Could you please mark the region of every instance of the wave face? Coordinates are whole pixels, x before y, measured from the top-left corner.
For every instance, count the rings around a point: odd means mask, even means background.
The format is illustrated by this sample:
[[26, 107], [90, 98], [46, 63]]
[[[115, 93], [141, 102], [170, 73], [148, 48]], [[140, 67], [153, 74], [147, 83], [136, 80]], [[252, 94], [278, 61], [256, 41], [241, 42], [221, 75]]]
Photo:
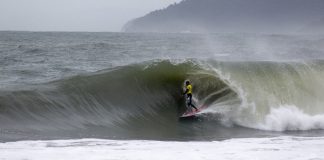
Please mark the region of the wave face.
[[[71, 137], [130, 138], [155, 139], [212, 139], [216, 137], [264, 135], [264, 130], [277, 131], [283, 131], [324, 129], [324, 98], [323, 71], [324, 61], [294, 62], [233, 62], [189, 60], [181, 62], [176, 62], [165, 60], [156, 60], [101, 71], [91, 74], [84, 74], [39, 85], [30, 88], [13, 91], [1, 91], [0, 96], [0, 120], [3, 134], [14, 134], [22, 138], [43, 137], [41, 138]], [[178, 117], [186, 110], [184, 100], [181, 95], [183, 83], [188, 78], [194, 86], [194, 99], [197, 106], [209, 106], [197, 119], [179, 121]], [[261, 131], [252, 131], [247, 128], [253, 128]]]

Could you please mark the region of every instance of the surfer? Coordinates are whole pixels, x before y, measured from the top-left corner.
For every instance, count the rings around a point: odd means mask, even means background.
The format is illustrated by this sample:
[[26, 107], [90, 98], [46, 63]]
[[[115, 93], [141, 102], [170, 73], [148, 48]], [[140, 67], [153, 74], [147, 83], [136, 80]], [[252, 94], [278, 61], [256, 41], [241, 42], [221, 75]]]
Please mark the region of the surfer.
[[186, 84], [186, 89], [184, 93], [182, 94], [187, 96], [188, 104], [187, 102], [188, 107], [192, 107], [196, 109], [197, 112], [198, 110], [192, 103], [192, 86], [188, 80], [184, 83]]

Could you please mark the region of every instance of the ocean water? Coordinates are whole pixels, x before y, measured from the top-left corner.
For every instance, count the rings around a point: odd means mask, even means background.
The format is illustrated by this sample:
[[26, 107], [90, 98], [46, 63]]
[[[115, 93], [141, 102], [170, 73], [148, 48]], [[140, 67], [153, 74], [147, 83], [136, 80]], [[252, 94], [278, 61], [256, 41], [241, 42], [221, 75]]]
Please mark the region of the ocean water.
[[[323, 159], [324, 133], [324, 36], [318, 35], [202, 34], [110, 33], [21, 32], [0, 32], [0, 159], [45, 159], [77, 159], [149, 159], [153, 155], [155, 159], [177, 159], [181, 158], [204, 159], [252, 159], [275, 159], [279, 153], [281, 159]], [[178, 119], [186, 110], [184, 99], [181, 95], [185, 79], [193, 83], [193, 98], [197, 106], [208, 106], [205, 110], [194, 118]]]

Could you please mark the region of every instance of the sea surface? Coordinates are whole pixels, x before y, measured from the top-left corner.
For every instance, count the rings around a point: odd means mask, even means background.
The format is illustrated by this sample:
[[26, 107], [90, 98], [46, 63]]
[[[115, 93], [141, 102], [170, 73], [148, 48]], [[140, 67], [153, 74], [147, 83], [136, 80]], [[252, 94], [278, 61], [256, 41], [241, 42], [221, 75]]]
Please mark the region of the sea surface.
[[[280, 35], [246, 34], [187, 34], [127, 33], [33, 32], [0, 32], [0, 159], [153, 159], [203, 159], [324, 159], [324, 35]], [[182, 95], [185, 80], [190, 80], [193, 86], [193, 98], [196, 106], [208, 106], [194, 118], [178, 119], [186, 110], [185, 99]]]

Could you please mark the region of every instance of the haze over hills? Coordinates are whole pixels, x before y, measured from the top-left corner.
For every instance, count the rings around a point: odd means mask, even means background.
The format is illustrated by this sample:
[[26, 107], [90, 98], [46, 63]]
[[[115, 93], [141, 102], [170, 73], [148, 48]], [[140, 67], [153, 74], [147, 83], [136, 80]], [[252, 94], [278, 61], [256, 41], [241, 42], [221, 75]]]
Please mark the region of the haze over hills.
[[179, 3], [171, 5], [165, 9], [154, 11], [142, 17], [133, 20], [129, 22], [123, 27], [123, 31], [128, 32], [206, 32], [245, 33], [324, 33], [324, 0], [185, 0]]

